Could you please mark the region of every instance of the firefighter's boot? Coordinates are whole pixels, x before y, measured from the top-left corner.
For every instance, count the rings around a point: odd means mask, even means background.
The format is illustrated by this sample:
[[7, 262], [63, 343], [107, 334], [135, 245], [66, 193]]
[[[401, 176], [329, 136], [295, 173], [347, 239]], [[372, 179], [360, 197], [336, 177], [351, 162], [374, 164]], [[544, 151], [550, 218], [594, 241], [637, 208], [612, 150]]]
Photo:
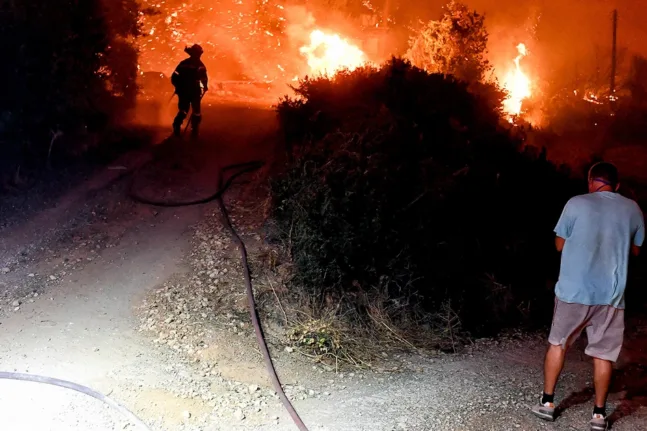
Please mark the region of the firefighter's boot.
[[173, 132], [176, 137], [182, 136], [181, 135], [181, 133], [182, 125], [187, 115], [187, 113], [183, 111], [179, 111], [173, 122]]
[[192, 139], [197, 140], [199, 133], [199, 127], [202, 119], [201, 114], [193, 114], [191, 117], [191, 135]]

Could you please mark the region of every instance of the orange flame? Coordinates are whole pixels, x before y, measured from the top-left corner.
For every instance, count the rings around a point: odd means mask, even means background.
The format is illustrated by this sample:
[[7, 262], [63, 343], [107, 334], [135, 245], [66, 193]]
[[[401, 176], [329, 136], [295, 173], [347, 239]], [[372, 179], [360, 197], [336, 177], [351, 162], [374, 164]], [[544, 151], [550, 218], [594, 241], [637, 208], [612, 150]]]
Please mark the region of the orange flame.
[[366, 63], [366, 57], [361, 49], [336, 34], [327, 34], [320, 30], [313, 30], [310, 35], [310, 44], [300, 48], [300, 52], [307, 60], [308, 65], [312, 74], [330, 77], [342, 69], [354, 70]]
[[521, 112], [523, 101], [531, 96], [531, 84], [530, 80], [521, 69], [520, 64], [521, 59], [527, 55], [526, 46], [522, 43], [517, 46], [519, 54], [514, 60], [515, 68], [508, 72], [503, 81], [503, 87], [508, 91], [508, 97], [503, 103], [504, 111], [511, 116], [518, 116]]

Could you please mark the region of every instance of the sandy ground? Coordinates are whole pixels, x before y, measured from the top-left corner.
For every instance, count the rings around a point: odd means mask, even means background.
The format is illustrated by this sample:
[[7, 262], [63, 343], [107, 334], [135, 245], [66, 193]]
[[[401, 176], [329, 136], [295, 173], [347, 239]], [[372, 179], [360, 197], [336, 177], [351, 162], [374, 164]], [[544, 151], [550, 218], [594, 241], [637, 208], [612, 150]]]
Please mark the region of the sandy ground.
[[[243, 288], [232, 249], [220, 231], [215, 205], [161, 209], [135, 203], [127, 197], [128, 173], [149, 159], [146, 153], [129, 154], [113, 165], [127, 169], [104, 169], [62, 197], [56, 204], [0, 232], [0, 248], [0, 279], [0, 370], [35, 373], [71, 380], [108, 394], [137, 414], [155, 430], [296, 430], [271, 390], [246, 314], [228, 311], [200, 296], [201, 310], [192, 305], [203, 291], [202, 276], [222, 280], [218, 289], [227, 288], [242, 298]], [[544, 344], [542, 337], [520, 337], [481, 341], [457, 354], [387, 355], [384, 362], [399, 367], [396, 372], [356, 370], [338, 371], [312, 363], [295, 352], [287, 353], [270, 331], [269, 341], [283, 384], [310, 430], [585, 430], [591, 409], [590, 366], [579, 345], [571, 352], [558, 397], [566, 409], [556, 423], [541, 423], [527, 411], [541, 392], [541, 366]], [[171, 166], [150, 185], [155, 172], [143, 173], [149, 187], [142, 190], [157, 197], [207, 193], [211, 174], [219, 165], [266, 157], [272, 150], [264, 137], [272, 130], [271, 113], [241, 108], [206, 110], [199, 175], [185, 178]], [[133, 430], [118, 414], [95, 400], [63, 389], [27, 383], [0, 381], [0, 410], [5, 430]], [[641, 340], [647, 336], [647, 324], [635, 320], [609, 405], [618, 407], [614, 429], [628, 431], [647, 430], [647, 357]], [[141, 307], [162, 296], [179, 311], [168, 326], [181, 333], [177, 343], [168, 341], [170, 333], [160, 339], [161, 328], [141, 329], [148, 317]], [[245, 192], [239, 186], [226, 196], [239, 228], [247, 230], [245, 239], [254, 242], [254, 233], [245, 228], [244, 212], [237, 212], [235, 199]], [[194, 274], [197, 260], [206, 249], [216, 266], [215, 276]], [[193, 327], [195, 351], [183, 348], [189, 329]], [[180, 177], [185, 181], [185, 190], [170, 190]], [[190, 163], [178, 153], [178, 165]]]

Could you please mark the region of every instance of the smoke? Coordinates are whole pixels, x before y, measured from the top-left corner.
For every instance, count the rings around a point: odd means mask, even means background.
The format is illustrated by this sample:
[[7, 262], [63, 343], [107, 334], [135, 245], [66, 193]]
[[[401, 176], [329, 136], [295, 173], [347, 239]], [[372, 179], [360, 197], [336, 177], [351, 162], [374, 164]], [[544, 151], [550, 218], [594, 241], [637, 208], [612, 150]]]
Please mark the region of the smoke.
[[[647, 44], [641, 42], [647, 38], [647, 28], [644, 24], [646, 15], [640, 1], [633, 0], [465, 0], [466, 5], [486, 15], [486, 23], [490, 37], [490, 59], [495, 66], [510, 63], [516, 52], [515, 46], [522, 41], [529, 47], [529, 55], [523, 61], [544, 79], [553, 80], [558, 78], [574, 80], [585, 74], [607, 75], [611, 64], [612, 14], [614, 8], [618, 10], [618, 31], [617, 35], [619, 74], [624, 72], [635, 55], [647, 56]], [[446, 1], [437, 1], [438, 12]]]
[[287, 23], [286, 28], [286, 34], [288, 38], [293, 44], [300, 45], [307, 42], [308, 34], [314, 29], [316, 20], [313, 14], [303, 6], [286, 6], [286, 19]]
[[[196, 42], [204, 44], [206, 51], [204, 59], [214, 80], [235, 80], [248, 78], [256, 80], [290, 79], [307, 71], [304, 59], [299, 55], [299, 48], [308, 42], [309, 33], [316, 28], [338, 33], [364, 49], [373, 61], [404, 53], [411, 26], [421, 20], [438, 19], [447, 0], [433, 0], [416, 2], [364, 0], [368, 5], [363, 12], [389, 10], [397, 15], [396, 25], [384, 33], [371, 33], [361, 26], [361, 17], [350, 18], [331, 7], [328, 1], [312, 1], [295, 5], [293, 0], [261, 3], [266, 10], [260, 15], [256, 2], [248, 0], [167, 0], [160, 6], [155, 0], [140, 0], [145, 5], [154, 6], [161, 14], [148, 17], [146, 29], [152, 33], [142, 39], [141, 49], [142, 69], [160, 71], [168, 75], [184, 56], [182, 49], [184, 45]], [[485, 15], [489, 35], [489, 58], [497, 71], [511, 68], [519, 42], [528, 46], [528, 56], [521, 62], [532, 75], [534, 82], [575, 82], [583, 76], [597, 76], [600, 82], [608, 81], [611, 58], [611, 12], [616, 7], [619, 13], [618, 32], [618, 75], [626, 73], [634, 55], [647, 55], [647, 45], [640, 42], [647, 37], [647, 26], [643, 26], [644, 13], [637, 0], [463, 0], [470, 7]]]
[[[560, 51], [565, 50], [586, 48], [592, 44], [609, 44], [611, 39], [611, 13], [616, 8], [619, 14], [618, 40], [630, 50], [638, 53], [647, 54], [647, 47], [642, 41], [647, 35], [647, 29], [643, 23], [645, 19], [644, 4], [637, 0], [462, 0], [469, 6], [486, 15], [488, 23], [494, 27], [517, 27], [534, 18], [538, 19], [537, 35], [545, 43], [553, 46]], [[445, 1], [436, 1], [439, 9]]]
[[[517, 54], [516, 46], [523, 42], [528, 49], [528, 55], [521, 62], [524, 72], [528, 73], [535, 87], [533, 94], [538, 97], [541, 92], [586, 86], [601, 89], [609, 87], [612, 58], [612, 13], [615, 8], [618, 12], [617, 41], [617, 81], [621, 84], [629, 78], [632, 66], [637, 56], [647, 57], [647, 28], [644, 24], [646, 14], [640, 0], [459, 0], [486, 17], [486, 25], [489, 35], [488, 58], [494, 67], [495, 77], [499, 79], [514, 66], [513, 60]], [[401, 20], [415, 25], [417, 20], [439, 19], [443, 12], [443, 6], [450, 0], [433, 0], [425, 2], [401, 2], [397, 12]]]

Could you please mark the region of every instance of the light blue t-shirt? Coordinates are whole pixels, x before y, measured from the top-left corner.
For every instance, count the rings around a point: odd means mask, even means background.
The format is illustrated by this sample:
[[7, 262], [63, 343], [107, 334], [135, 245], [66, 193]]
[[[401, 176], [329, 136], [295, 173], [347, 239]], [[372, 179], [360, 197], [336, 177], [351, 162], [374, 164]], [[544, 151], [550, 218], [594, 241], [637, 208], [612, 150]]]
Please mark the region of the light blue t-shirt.
[[573, 197], [567, 203], [555, 228], [555, 233], [566, 240], [562, 253], [559, 279], [555, 289], [556, 295], [561, 301], [586, 305], [610, 305], [617, 308], [625, 308], [624, 294], [626, 285], [631, 245], [642, 246], [645, 234], [644, 216], [637, 203], [616, 193], [603, 191]]

